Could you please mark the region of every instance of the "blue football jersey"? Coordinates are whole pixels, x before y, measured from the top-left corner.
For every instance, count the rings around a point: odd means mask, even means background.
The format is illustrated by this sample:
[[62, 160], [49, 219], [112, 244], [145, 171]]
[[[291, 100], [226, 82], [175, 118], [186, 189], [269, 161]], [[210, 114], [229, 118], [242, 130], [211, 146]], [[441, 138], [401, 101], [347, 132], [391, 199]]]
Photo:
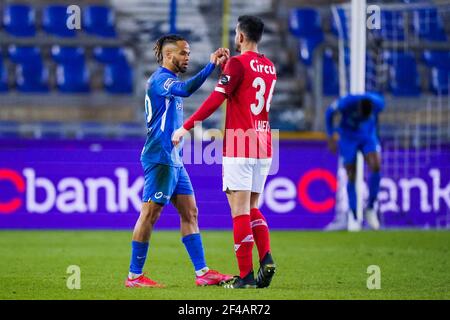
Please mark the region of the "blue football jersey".
[[[331, 136], [335, 130], [332, 123], [333, 115], [337, 112], [341, 112], [341, 119], [339, 127], [339, 134], [344, 135], [371, 136], [376, 134], [378, 118], [378, 114], [385, 108], [384, 97], [374, 93], [364, 93], [366, 94], [352, 95], [348, 95], [335, 101], [328, 109], [326, 115], [326, 126], [328, 135]], [[358, 102], [365, 98], [370, 99], [373, 104], [372, 114], [366, 119], [362, 118], [358, 112]]]
[[188, 97], [200, 87], [215, 68], [215, 64], [210, 63], [193, 77], [186, 81], [181, 81], [175, 73], [163, 67], [159, 67], [151, 76], [147, 82], [145, 102], [145, 109], [147, 128], [147, 138], [141, 156], [141, 161], [147, 163], [158, 163], [178, 167], [183, 166], [182, 157], [182, 142], [174, 148], [171, 139], [172, 135], [175, 130], [182, 126], [183, 122], [183, 104], [182, 97]]

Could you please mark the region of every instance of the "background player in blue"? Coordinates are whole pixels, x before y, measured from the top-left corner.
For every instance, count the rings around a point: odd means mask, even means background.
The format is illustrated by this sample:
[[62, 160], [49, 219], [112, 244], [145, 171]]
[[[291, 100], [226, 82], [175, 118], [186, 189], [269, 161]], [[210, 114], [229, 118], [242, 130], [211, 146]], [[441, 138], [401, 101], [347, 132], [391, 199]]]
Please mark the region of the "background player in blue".
[[[347, 95], [337, 100], [328, 107], [326, 114], [326, 125], [329, 147], [332, 152], [336, 151], [337, 143], [339, 148], [339, 153], [343, 160], [348, 179], [347, 190], [349, 201], [349, 205], [352, 214], [349, 218], [356, 222], [356, 214], [357, 202], [355, 182], [356, 176], [356, 158], [358, 150], [363, 152], [366, 161], [371, 171], [369, 179], [369, 197], [365, 214], [366, 221], [372, 229], [379, 229], [379, 222], [374, 206], [378, 194], [380, 182], [380, 167], [381, 163], [380, 156], [381, 149], [377, 133], [378, 114], [384, 109], [385, 105], [383, 97], [374, 93], [367, 93], [358, 95]], [[342, 116], [338, 130], [333, 127], [333, 121], [334, 115], [339, 112]], [[356, 229], [361, 228], [357, 224]]]
[[148, 250], [150, 237], [154, 226], [160, 215], [165, 204], [171, 201], [180, 214], [180, 225], [183, 242], [195, 269], [197, 285], [217, 285], [232, 280], [232, 276], [222, 274], [207, 267], [197, 221], [197, 207], [191, 182], [182, 161], [182, 146], [174, 147], [170, 139], [174, 130], [183, 124], [183, 102], [181, 97], [188, 97], [199, 88], [218, 65], [224, 62], [229, 56], [229, 50], [221, 48], [211, 54], [210, 61], [202, 70], [189, 80], [183, 81], [178, 78], [178, 74], [186, 72], [189, 61], [190, 50], [188, 42], [179, 35], [167, 35], [158, 39], [154, 49], [157, 60], [161, 65], [151, 76], [147, 83], [145, 102], [147, 129], [147, 139], [141, 155], [141, 161], [144, 171], [145, 178], [143, 194], [143, 203], [139, 218], [135, 226], [132, 239], [132, 253], [129, 274], [125, 284], [128, 287], [162, 287], [162, 285], [145, 276], [143, 270]]

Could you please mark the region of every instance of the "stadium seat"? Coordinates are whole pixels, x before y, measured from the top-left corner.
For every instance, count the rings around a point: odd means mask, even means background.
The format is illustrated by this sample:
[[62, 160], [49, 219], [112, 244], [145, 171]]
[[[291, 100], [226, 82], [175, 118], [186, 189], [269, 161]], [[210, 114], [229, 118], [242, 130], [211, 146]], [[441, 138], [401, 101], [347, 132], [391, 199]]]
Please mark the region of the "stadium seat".
[[37, 137], [35, 138], [50, 139], [61, 139], [65, 137], [63, 124], [61, 122], [51, 121], [46, 121], [38, 124]]
[[16, 64], [16, 81], [17, 89], [22, 92], [48, 92], [48, 70], [45, 66], [42, 60], [40, 49], [36, 47], [23, 47], [11, 45], [8, 50], [10, 60]]
[[324, 41], [324, 36], [321, 24], [321, 18], [319, 12], [312, 8], [298, 8], [290, 10], [289, 25], [289, 31], [300, 40], [300, 58], [303, 63], [307, 65], [311, 65], [314, 51], [317, 46]]
[[90, 91], [90, 86], [89, 81], [90, 77], [90, 73], [84, 61], [81, 61], [76, 63], [70, 64], [61, 64], [57, 66], [56, 72], [57, 86], [59, 91], [65, 93], [86, 93]]
[[122, 62], [125, 58], [124, 50], [122, 48], [118, 47], [95, 47], [93, 53], [95, 59], [100, 62], [106, 64]]
[[446, 41], [447, 37], [444, 29], [442, 20], [438, 13], [437, 9], [432, 7], [427, 8], [421, 8], [413, 10], [413, 17], [412, 28], [417, 37], [424, 40], [433, 41]]
[[398, 52], [386, 51], [384, 54], [385, 61], [389, 64], [389, 88], [392, 94], [396, 96], [415, 96], [420, 95], [420, 81], [416, 63], [414, 56], [410, 53], [406, 52]]
[[19, 122], [15, 121], [0, 121], [0, 138], [5, 139], [10, 138], [14, 139], [20, 137], [20, 126]]
[[102, 37], [108, 37], [106, 38], [116, 37], [115, 27], [114, 26], [115, 21], [114, 13], [109, 7], [98, 5], [92, 5], [86, 7], [83, 11], [83, 18], [82, 20], [84, 29], [87, 33], [95, 35]]
[[302, 38], [310, 38], [322, 33], [321, 19], [320, 15], [318, 11], [312, 8], [298, 8], [290, 10], [289, 25], [289, 29], [292, 34], [297, 37]]
[[450, 69], [450, 51], [425, 50], [423, 53], [423, 59], [429, 67], [433, 67], [446, 68]]
[[8, 76], [7, 71], [2, 58], [0, 57], [0, 93], [8, 91]]
[[37, 61], [34, 63], [30, 63], [18, 64], [16, 67], [16, 82], [18, 90], [22, 92], [48, 92], [48, 71], [43, 64], [42, 61]]
[[339, 78], [335, 61], [333, 59], [332, 50], [325, 50], [323, 57], [323, 94], [327, 96], [332, 96], [339, 95]]
[[384, 40], [393, 41], [401, 41], [405, 40], [403, 11], [395, 10], [390, 11], [386, 10], [381, 10], [381, 29], [373, 29], [372, 31], [375, 36]]
[[6, 6], [4, 10], [3, 19], [3, 23], [6, 31], [13, 36], [20, 37], [30, 37], [35, 36], [36, 32], [35, 23], [35, 11], [30, 6], [22, 4], [12, 4]]
[[101, 63], [105, 64], [104, 73], [104, 86], [107, 92], [115, 94], [128, 94], [133, 92], [133, 81], [132, 70], [126, 58], [123, 48], [117, 47], [96, 47], [93, 52], [94, 58]]
[[41, 53], [39, 48], [38, 47], [30, 46], [20, 46], [12, 45], [8, 48], [8, 52], [10, 60], [16, 64], [25, 63], [29, 61], [31, 62], [42, 59], [41, 58]]
[[52, 58], [56, 63], [61, 64], [71, 64], [76, 63], [82, 61], [84, 61], [85, 52], [84, 48], [78, 47], [63, 47], [58, 45], [54, 45], [51, 50], [51, 54]]
[[304, 38], [300, 39], [300, 58], [303, 63], [308, 66], [310, 66], [311, 65], [313, 61], [313, 57], [315, 48], [323, 42], [323, 34], [320, 34], [320, 36], [309, 38]]
[[56, 74], [57, 86], [59, 91], [65, 93], [85, 93], [90, 91], [90, 84], [89, 82], [90, 74], [85, 61], [85, 52], [83, 48], [75, 47], [63, 47], [56, 45], [52, 47], [51, 53], [53, 60], [57, 63]]
[[67, 28], [66, 24], [68, 16], [67, 11], [67, 6], [61, 5], [50, 5], [43, 9], [43, 29], [48, 33], [56, 36], [63, 37], [76, 37], [76, 30]]
[[121, 62], [112, 64], [105, 64], [104, 85], [107, 92], [115, 94], [129, 94], [133, 92], [133, 75], [132, 70], [126, 59]]
[[[347, 17], [346, 12], [343, 8], [339, 8], [330, 16], [331, 20], [331, 32], [337, 37], [338, 37], [342, 36], [343, 40], [347, 41], [349, 38], [349, 31]], [[342, 35], [339, 34], [342, 33]]]

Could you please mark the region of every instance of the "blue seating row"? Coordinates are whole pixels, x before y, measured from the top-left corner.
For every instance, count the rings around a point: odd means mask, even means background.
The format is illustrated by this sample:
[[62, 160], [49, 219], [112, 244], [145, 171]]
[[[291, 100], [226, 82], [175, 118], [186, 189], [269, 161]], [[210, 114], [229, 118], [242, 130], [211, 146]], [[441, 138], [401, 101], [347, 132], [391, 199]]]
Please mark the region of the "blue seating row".
[[[91, 73], [87, 65], [85, 54], [85, 49], [81, 47], [66, 47], [54, 45], [51, 50], [51, 56], [56, 65], [56, 82], [58, 91], [65, 93], [86, 93], [90, 91], [90, 81]], [[33, 46], [21, 46], [11, 45], [8, 49], [8, 57], [15, 66], [15, 86], [19, 92], [39, 92], [44, 93], [49, 91], [49, 71], [43, 61], [40, 48]], [[133, 74], [132, 69], [127, 60], [123, 49], [119, 47], [95, 47], [93, 53], [94, 59], [104, 65], [103, 85], [106, 92], [114, 94], [128, 94], [133, 92]], [[6, 92], [10, 89], [8, 86], [8, 77], [4, 62], [0, 55], [0, 92]]]
[[[26, 4], [9, 4], [4, 7], [3, 12], [3, 25], [6, 32], [10, 35], [16, 37], [34, 37], [37, 31], [36, 22], [36, 11], [34, 7]], [[107, 6], [95, 5], [89, 5], [80, 10], [81, 18], [81, 30], [87, 34], [107, 38], [112, 38], [116, 37], [114, 11]], [[73, 11], [69, 10], [67, 5], [57, 4], [53, 5], [49, 5], [42, 10], [42, 28], [48, 34], [60, 37], [71, 38], [77, 35], [77, 29], [68, 28], [67, 23], [69, 20], [69, 26], [72, 22], [71, 17]]]

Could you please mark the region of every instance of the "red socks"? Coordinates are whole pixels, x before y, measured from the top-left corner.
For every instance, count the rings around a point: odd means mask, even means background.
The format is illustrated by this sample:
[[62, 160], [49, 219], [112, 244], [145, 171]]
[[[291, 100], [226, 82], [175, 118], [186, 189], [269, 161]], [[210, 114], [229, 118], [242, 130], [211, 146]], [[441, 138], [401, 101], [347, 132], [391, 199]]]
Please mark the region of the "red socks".
[[240, 277], [243, 278], [253, 271], [252, 254], [253, 245], [254, 245], [253, 235], [250, 223], [250, 215], [245, 214], [237, 216], [233, 219], [234, 246], [240, 272]]
[[270, 250], [270, 242], [269, 231], [267, 223], [265, 218], [258, 208], [252, 208], [250, 212], [251, 226], [252, 230], [258, 251], [259, 257], [260, 262]]

